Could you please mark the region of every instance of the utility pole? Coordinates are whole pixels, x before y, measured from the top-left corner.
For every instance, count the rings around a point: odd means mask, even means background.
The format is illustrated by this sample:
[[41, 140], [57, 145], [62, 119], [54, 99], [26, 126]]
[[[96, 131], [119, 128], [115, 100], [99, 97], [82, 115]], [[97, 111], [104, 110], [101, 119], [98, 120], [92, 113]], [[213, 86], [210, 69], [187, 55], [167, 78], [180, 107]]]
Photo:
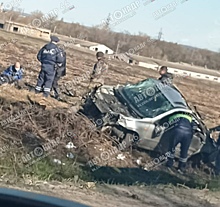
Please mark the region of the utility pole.
[[53, 34], [54, 32], [54, 35], [57, 27], [58, 26], [54, 26]]
[[162, 28], [161, 28], [159, 33], [158, 34], [158, 40], [160, 41], [162, 37], [163, 33], [162, 32]]
[[13, 14], [12, 14], [9, 19], [9, 20], [8, 24], [9, 22], [7, 29], [8, 32], [10, 30], [11, 20], [13, 16]]
[[11, 22], [11, 20], [13, 16], [13, 13], [10, 17], [9, 21]]
[[116, 56], [118, 53], [120, 43], [120, 41], [119, 39], [116, 50]]
[[4, 7], [3, 3], [1, 3], [0, 8], [0, 12], [2, 13], [4, 9]]

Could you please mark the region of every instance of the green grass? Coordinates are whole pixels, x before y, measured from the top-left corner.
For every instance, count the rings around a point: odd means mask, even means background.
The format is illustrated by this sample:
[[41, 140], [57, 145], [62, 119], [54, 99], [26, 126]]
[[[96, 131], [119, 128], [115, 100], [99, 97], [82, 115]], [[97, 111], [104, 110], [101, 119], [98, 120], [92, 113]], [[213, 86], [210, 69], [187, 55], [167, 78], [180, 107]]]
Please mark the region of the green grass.
[[34, 163], [33, 164], [28, 166], [31, 163], [24, 164], [18, 161], [16, 162], [13, 157], [13, 156], [8, 155], [10, 156], [0, 158], [0, 176], [11, 177], [13, 177], [19, 180], [25, 176], [23, 175], [28, 175], [33, 176], [39, 179], [40, 180], [45, 180], [49, 181], [54, 180], [61, 181], [65, 179], [73, 179], [77, 176], [80, 180], [87, 181], [91, 180], [92, 178], [90, 172], [86, 170], [82, 169], [82, 168], [79, 164], [75, 163], [72, 162], [74, 161], [66, 158], [63, 162], [66, 164], [64, 165], [60, 165], [56, 163], [54, 163], [52, 159], [49, 157], [47, 157]]
[[65, 165], [54, 163], [52, 155], [47, 156], [47, 157], [40, 160], [27, 167], [27, 165], [34, 161], [33, 159], [26, 164], [19, 162], [18, 155], [17, 153], [15, 157], [15, 152], [14, 150], [6, 155], [0, 157], [0, 176], [9, 177], [16, 181], [20, 180], [27, 176], [33, 177], [45, 181], [54, 181], [75, 180], [75, 178], [86, 182], [90, 181], [94, 181], [99, 183], [103, 183], [121, 185], [133, 185], [137, 186], [141, 185], [150, 186], [167, 185], [178, 186], [180, 183], [180, 186], [185, 186], [191, 188], [202, 189], [206, 188], [212, 191], [220, 191], [220, 176], [210, 179], [210, 177], [205, 177], [201, 175], [185, 175], [187, 176], [173, 175], [170, 174], [166, 171], [151, 171], [147, 172], [143, 170], [136, 168], [119, 168], [120, 172], [116, 171], [114, 168], [108, 167], [103, 167], [93, 172], [88, 168], [82, 167], [72, 159], [66, 158], [61, 159], [61, 162], [66, 164]]

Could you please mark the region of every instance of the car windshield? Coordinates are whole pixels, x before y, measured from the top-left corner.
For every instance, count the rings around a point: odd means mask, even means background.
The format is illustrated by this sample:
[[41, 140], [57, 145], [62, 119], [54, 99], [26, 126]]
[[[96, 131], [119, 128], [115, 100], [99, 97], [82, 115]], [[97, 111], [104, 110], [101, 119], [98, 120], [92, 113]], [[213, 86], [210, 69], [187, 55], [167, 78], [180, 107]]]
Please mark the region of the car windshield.
[[131, 106], [137, 113], [143, 117], [147, 117], [152, 118], [177, 107], [186, 107], [186, 103], [178, 92], [170, 87], [162, 84], [159, 82], [153, 79], [147, 79], [145, 80], [140, 82], [136, 84], [132, 85], [129, 84], [122, 88], [122, 92], [125, 97], [131, 105]]

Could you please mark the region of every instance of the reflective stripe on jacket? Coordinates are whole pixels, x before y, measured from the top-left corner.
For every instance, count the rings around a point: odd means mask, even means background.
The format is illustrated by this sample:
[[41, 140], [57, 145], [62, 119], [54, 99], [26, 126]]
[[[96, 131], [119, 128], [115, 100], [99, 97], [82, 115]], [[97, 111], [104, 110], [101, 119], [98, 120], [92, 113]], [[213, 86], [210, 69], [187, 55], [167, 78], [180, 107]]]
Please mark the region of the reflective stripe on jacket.
[[184, 118], [188, 119], [191, 124], [192, 120], [192, 117], [191, 116], [186, 114], [178, 113], [179, 114], [172, 115], [169, 119], [169, 121], [172, 121], [177, 118]]

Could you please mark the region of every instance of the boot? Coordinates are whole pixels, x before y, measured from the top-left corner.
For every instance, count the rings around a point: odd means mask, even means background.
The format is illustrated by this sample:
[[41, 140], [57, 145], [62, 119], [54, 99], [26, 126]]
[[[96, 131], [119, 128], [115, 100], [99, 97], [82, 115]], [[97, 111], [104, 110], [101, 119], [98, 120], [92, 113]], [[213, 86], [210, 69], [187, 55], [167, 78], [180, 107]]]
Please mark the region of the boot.
[[179, 161], [178, 170], [178, 171], [180, 174], [184, 174], [186, 171], [186, 163], [184, 162]]
[[174, 163], [174, 159], [172, 158], [167, 157], [169, 158], [167, 158], [166, 167], [171, 168], [172, 168]]
[[43, 97], [48, 98], [49, 97], [49, 93], [45, 92], [43, 93]]

